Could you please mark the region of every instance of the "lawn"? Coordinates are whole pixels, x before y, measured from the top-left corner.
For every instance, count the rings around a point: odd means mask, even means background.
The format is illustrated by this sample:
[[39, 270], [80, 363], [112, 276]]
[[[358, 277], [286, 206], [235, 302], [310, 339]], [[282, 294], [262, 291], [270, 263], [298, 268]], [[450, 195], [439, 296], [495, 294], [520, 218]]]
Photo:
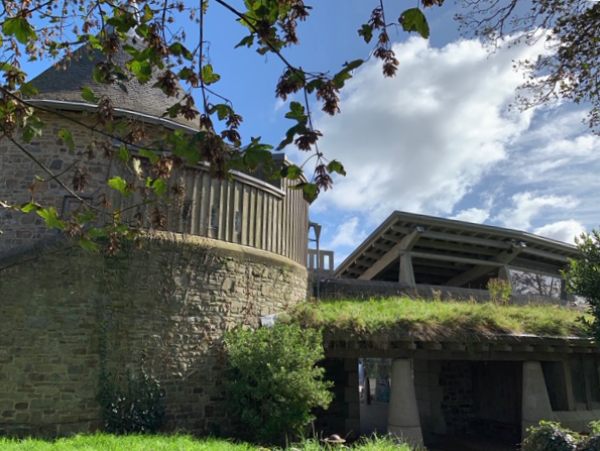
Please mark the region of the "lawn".
[[[271, 449], [242, 443], [237, 444], [230, 441], [219, 439], [196, 439], [189, 436], [180, 435], [168, 436], [141, 436], [137, 435], [125, 436], [117, 436], [105, 434], [98, 434], [94, 435], [82, 435], [50, 441], [36, 439], [14, 440], [0, 438], [0, 450], [5, 451], [265, 451]], [[356, 451], [411, 451], [407, 445], [399, 445], [390, 439], [381, 438], [367, 440], [350, 448]], [[304, 451], [318, 451], [326, 449], [336, 449], [321, 446], [318, 441], [307, 441], [300, 444], [291, 446], [289, 450]]]
[[430, 339], [450, 337], [460, 337], [464, 338], [497, 334], [532, 334], [542, 336], [570, 336], [587, 337], [588, 333], [580, 318], [585, 315], [581, 312], [570, 308], [552, 305], [500, 305], [489, 302], [482, 303], [470, 302], [423, 300], [417, 300], [404, 297], [364, 300], [326, 300], [301, 304], [291, 314], [291, 319], [307, 327], [322, 327], [331, 331], [342, 330], [358, 334], [383, 333], [407, 334], [422, 339]]

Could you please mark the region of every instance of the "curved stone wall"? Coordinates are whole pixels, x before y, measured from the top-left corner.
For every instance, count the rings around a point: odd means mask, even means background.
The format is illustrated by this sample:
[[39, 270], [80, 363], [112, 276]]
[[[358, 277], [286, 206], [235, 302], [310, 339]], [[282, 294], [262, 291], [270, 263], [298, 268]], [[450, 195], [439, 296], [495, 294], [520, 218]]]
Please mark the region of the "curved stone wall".
[[[223, 332], [237, 325], [257, 325], [261, 316], [286, 310], [306, 296], [306, 268], [287, 258], [249, 247], [211, 239], [162, 232], [142, 240], [142, 247], [133, 247], [117, 257], [105, 257], [87, 253], [75, 247], [58, 247], [0, 260], [0, 422], [0, 434], [51, 436], [96, 429], [100, 424], [100, 410], [96, 400], [101, 359], [113, 370], [123, 371], [138, 366], [142, 358], [166, 389], [167, 427], [199, 432], [217, 432], [224, 424], [222, 373], [225, 364], [221, 350]], [[102, 357], [101, 349], [106, 349], [106, 357]]]

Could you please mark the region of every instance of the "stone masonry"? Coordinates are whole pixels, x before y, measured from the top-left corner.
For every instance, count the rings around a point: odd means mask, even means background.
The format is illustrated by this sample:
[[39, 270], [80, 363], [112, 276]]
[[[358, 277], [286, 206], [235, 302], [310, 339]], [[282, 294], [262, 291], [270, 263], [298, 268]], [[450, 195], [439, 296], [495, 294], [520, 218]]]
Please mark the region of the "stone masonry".
[[471, 368], [468, 362], [454, 361], [447, 361], [442, 363], [439, 383], [443, 390], [443, 397], [441, 406], [447, 429], [447, 432], [451, 435], [463, 435], [471, 432], [471, 422], [474, 416], [473, 399], [473, 392]]
[[204, 238], [163, 233], [142, 240], [141, 247], [134, 247], [113, 258], [84, 252], [76, 247], [60, 246], [40, 252], [34, 251], [0, 261], [0, 408], [0, 434], [53, 436], [95, 430], [100, 426], [100, 411], [97, 401], [101, 348], [106, 346], [106, 365], [115, 372], [136, 368], [144, 358], [146, 367], [158, 377], [166, 391], [167, 429], [218, 433], [226, 425], [222, 381], [224, 365], [222, 339], [224, 332], [238, 325], [258, 326], [260, 316], [283, 311], [306, 297], [306, 269], [286, 258], [255, 249]]

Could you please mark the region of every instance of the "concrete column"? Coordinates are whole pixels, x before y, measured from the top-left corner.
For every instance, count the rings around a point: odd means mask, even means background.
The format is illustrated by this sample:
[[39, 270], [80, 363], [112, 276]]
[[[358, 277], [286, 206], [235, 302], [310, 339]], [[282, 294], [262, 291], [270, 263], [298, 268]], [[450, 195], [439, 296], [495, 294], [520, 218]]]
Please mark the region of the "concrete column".
[[423, 439], [416, 396], [413, 371], [413, 362], [409, 359], [395, 359], [392, 366], [391, 388], [388, 419], [388, 433], [392, 434], [414, 445], [423, 445]]
[[560, 299], [564, 301], [567, 301], [568, 299], [569, 293], [568, 293], [565, 279], [561, 277], [560, 282]]
[[510, 272], [510, 271], [507, 265], [503, 265], [505, 266], [501, 266], [498, 270], [498, 279], [500, 279], [508, 282], [511, 283]]
[[412, 257], [410, 252], [405, 252], [400, 255], [399, 282], [402, 284], [412, 287], [416, 286], [413, 267], [412, 262]]
[[526, 433], [526, 429], [530, 426], [538, 424], [540, 420], [551, 420], [554, 418], [543, 373], [542, 367], [540, 361], [528, 361], [523, 362], [522, 385], [522, 436], [524, 437]]

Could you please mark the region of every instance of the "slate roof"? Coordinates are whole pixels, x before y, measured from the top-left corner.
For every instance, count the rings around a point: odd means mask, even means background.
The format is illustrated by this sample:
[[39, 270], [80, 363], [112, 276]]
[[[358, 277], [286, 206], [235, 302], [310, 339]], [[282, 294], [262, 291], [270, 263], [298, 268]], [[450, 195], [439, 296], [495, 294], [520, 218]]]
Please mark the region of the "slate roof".
[[[107, 96], [113, 101], [113, 105], [118, 109], [152, 116], [158, 118], [162, 117], [166, 109], [178, 101], [178, 97], [169, 97], [159, 89], [152, 87], [157, 79], [153, 79], [142, 85], [134, 78], [123, 83], [128, 88], [126, 92], [115, 84], [100, 84], [95, 82], [91, 76], [95, 65], [105, 59], [101, 52], [88, 49], [85, 45], [74, 51], [70, 61], [66, 62], [66, 68], [62, 69], [64, 61], [58, 63], [34, 78], [31, 83], [40, 91], [29, 100], [43, 100], [67, 102], [81, 104], [82, 108], [86, 106], [81, 94], [81, 88], [88, 85], [97, 96]], [[116, 53], [113, 60], [117, 65], [124, 67], [130, 57], [121, 47]], [[182, 117], [172, 118], [165, 118], [177, 124], [198, 129], [197, 121], [190, 121]]]

